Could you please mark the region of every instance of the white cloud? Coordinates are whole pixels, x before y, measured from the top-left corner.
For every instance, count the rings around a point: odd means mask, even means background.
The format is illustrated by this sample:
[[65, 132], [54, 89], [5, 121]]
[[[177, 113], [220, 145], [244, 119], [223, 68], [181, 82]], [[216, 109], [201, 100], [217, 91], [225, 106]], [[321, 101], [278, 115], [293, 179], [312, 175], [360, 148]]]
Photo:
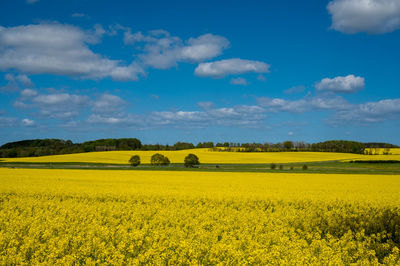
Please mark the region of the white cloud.
[[127, 102], [122, 99], [118, 96], [107, 93], [103, 93], [105, 94], [100, 95], [97, 99], [93, 101], [92, 106], [92, 111], [95, 113], [107, 114], [109, 115], [121, 112], [122, 108], [127, 105]]
[[248, 72], [263, 73], [269, 73], [269, 65], [265, 63], [260, 61], [246, 60], [238, 58], [232, 58], [234, 59], [229, 59], [211, 62], [203, 63], [199, 64], [195, 71], [195, 75], [203, 77], [211, 77], [218, 78], [223, 77], [228, 75], [250, 73]]
[[0, 70], [4, 70], [15, 69], [30, 74], [40, 74], [45, 73], [49, 74], [73, 76], [92, 79], [100, 79], [108, 77], [118, 81], [137, 80], [139, 75], [143, 75], [144, 71], [137, 64], [125, 65], [120, 61], [105, 58], [89, 49], [88, 45], [100, 42], [100, 38], [105, 32], [100, 25], [96, 25], [94, 31], [84, 31], [77, 27], [60, 24], [36, 24], [32, 25], [5, 28], [0, 26]]
[[37, 115], [41, 117], [48, 118], [55, 118], [65, 120], [69, 120], [78, 117], [83, 109], [91, 104], [90, 98], [88, 96], [65, 93], [56, 92], [51, 94], [40, 94], [34, 90], [22, 90], [21, 93], [21, 97], [14, 102], [14, 106], [21, 109], [32, 109], [37, 110]]
[[184, 60], [198, 62], [206, 60], [211, 59], [221, 54], [223, 50], [229, 47], [229, 41], [224, 37], [211, 34], [206, 34], [195, 38], [190, 38], [185, 46], [181, 49], [179, 57]]
[[185, 43], [181, 38], [174, 36], [170, 36], [169, 32], [162, 30], [157, 30], [151, 31], [146, 35], [141, 32], [131, 33], [129, 30], [125, 32], [124, 39], [125, 44], [135, 45], [137, 46], [143, 43], [142, 52], [139, 57], [144, 65], [155, 68], [162, 69], [167, 69], [177, 65], [178, 62], [199, 62], [210, 59], [222, 54], [223, 50], [229, 47], [229, 42], [225, 37], [211, 34], [205, 34], [195, 38], [189, 38]]
[[362, 77], [357, 77], [353, 75], [349, 75], [344, 77], [341, 76], [333, 78], [334, 79], [329, 78], [325, 78], [323, 79], [319, 82], [315, 84], [316, 89], [322, 91], [328, 91], [342, 93], [353, 93], [358, 91], [364, 89], [365, 83], [365, 79]]
[[284, 91], [285, 94], [289, 94], [300, 93], [304, 92], [305, 88], [306, 87], [301, 85], [299, 86], [294, 86]]
[[0, 93], [1, 91], [6, 92], [14, 92], [20, 90], [21, 87], [31, 87], [35, 85], [33, 83], [28, 76], [22, 74], [16, 75], [8, 73], [9, 74], [5, 74], [4, 79], [9, 82], [4, 86], [0, 87]]
[[197, 104], [204, 110], [200, 111], [174, 111], [153, 112], [147, 117], [153, 126], [157, 125], [159, 126], [174, 125], [185, 126], [204, 127], [212, 125], [233, 126], [251, 127], [258, 126], [262, 126], [266, 117], [265, 111], [262, 107], [258, 106], [238, 105], [238, 106], [219, 108], [215, 108], [212, 103], [206, 102]]
[[196, 110], [186, 111], [181, 110], [177, 111], [158, 111], [140, 115], [121, 113], [111, 115], [101, 114], [94, 114], [90, 115], [87, 121], [91, 124], [104, 124], [131, 127], [142, 129], [154, 128], [168, 126], [191, 127], [205, 127], [214, 125], [252, 127], [258, 127], [262, 126], [266, 116], [263, 108], [259, 106], [254, 106], [240, 105], [232, 107], [216, 108], [213, 103], [209, 102], [204, 102], [197, 105], [203, 110], [199, 111]]
[[287, 100], [279, 98], [273, 98], [263, 97], [257, 98], [257, 101], [260, 106], [267, 108], [268, 111], [272, 112], [276, 112], [285, 111], [295, 113], [300, 113], [315, 110], [342, 110], [351, 108], [352, 104], [349, 103], [341, 97], [337, 96], [335, 97], [307, 96], [303, 98], [298, 100]]
[[230, 81], [231, 84], [236, 85], [248, 85], [248, 84], [247, 80], [241, 77], [237, 77], [239, 78], [232, 78]]
[[21, 94], [21, 98], [26, 99], [26, 98], [30, 98], [36, 96], [38, 94], [36, 90], [30, 89], [26, 89], [22, 90], [20, 94]]
[[339, 122], [352, 121], [360, 123], [372, 123], [381, 122], [388, 119], [397, 119], [400, 114], [400, 99], [388, 99], [375, 102], [369, 102], [357, 105], [353, 108], [345, 110], [340, 111], [335, 115], [333, 123]]
[[27, 127], [33, 126], [35, 125], [35, 121], [27, 118], [24, 119], [23, 118], [21, 122], [23, 126], [29, 126]]
[[352, 34], [362, 32], [373, 34], [382, 34], [395, 31], [395, 30], [400, 29], [400, 0], [335, 0], [328, 3], [327, 9], [332, 16], [332, 28], [343, 33]]

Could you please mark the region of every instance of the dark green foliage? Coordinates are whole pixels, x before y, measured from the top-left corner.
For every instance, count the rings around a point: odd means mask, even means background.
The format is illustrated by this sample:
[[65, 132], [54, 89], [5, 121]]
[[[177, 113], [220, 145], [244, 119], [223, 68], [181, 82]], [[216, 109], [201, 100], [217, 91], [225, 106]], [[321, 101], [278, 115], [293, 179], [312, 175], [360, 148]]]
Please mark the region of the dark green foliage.
[[366, 148], [398, 148], [399, 146], [388, 143], [381, 143], [371, 142], [367, 142], [369, 143], [364, 143]]
[[276, 165], [277, 164], [271, 163], [270, 167], [272, 170], [276, 169]]
[[283, 145], [286, 150], [290, 150], [294, 148], [294, 143], [291, 141], [285, 141], [283, 144]]
[[353, 141], [335, 140], [330, 140], [332, 141], [327, 141], [319, 143], [315, 143], [311, 145], [311, 149], [312, 151], [325, 152], [335, 152], [352, 153], [363, 154], [366, 147], [367, 146], [363, 143]]
[[131, 157], [129, 161], [129, 164], [130, 162], [131, 166], [135, 166], [134, 167], [139, 165], [141, 163], [140, 158], [140, 156], [139, 155], [135, 155]]
[[196, 146], [196, 148], [212, 148], [214, 147], [214, 143], [212, 142], [202, 142], [204, 143], [199, 142]]
[[282, 168], [284, 168], [282, 164], [280, 166], [279, 164], [279, 169], [282, 170], [284, 169]]
[[[149, 144], [142, 145], [141, 141], [135, 138], [110, 139], [102, 139], [80, 143], [73, 143], [69, 140], [53, 139], [42, 139], [26, 140], [7, 143], [0, 147], [0, 157], [28, 157], [49, 155], [66, 154], [99, 151], [122, 150], [174, 150], [193, 149], [195, 147], [192, 143], [182, 142], [178, 142], [173, 145]], [[271, 152], [294, 151], [338, 152], [363, 154], [366, 148], [385, 148], [384, 154], [389, 154], [389, 148], [399, 147], [395, 145], [386, 143], [362, 143], [353, 141], [334, 140], [311, 144], [299, 141], [295, 142], [290, 141], [286, 141], [282, 143], [235, 143], [231, 142], [217, 143], [215, 147], [224, 147], [224, 151], [255, 152]], [[204, 142], [196, 144], [196, 148], [208, 148], [220, 151], [222, 150], [214, 148], [214, 142]]]
[[189, 154], [185, 157], [184, 162], [185, 167], [194, 167], [200, 164], [199, 159], [195, 154]]
[[304, 170], [308, 170], [308, 166], [307, 165], [303, 165], [302, 168]]
[[170, 164], [170, 160], [165, 156], [161, 154], [157, 153], [153, 155], [152, 154], [151, 160], [151, 164], [157, 166], [165, 166]]
[[140, 150], [142, 146], [142, 144], [139, 139], [133, 138], [122, 138], [120, 139], [101, 139], [93, 141], [84, 142], [80, 145], [85, 149], [85, 151], [107, 150]]
[[65, 154], [110, 150], [140, 150], [142, 145], [139, 139], [133, 138], [126, 138], [124, 139], [103, 139], [85, 142], [80, 144], [74, 144], [71, 140], [49, 139], [43, 139], [27, 140], [8, 143], [0, 147], [0, 157], [30, 157], [50, 155]]

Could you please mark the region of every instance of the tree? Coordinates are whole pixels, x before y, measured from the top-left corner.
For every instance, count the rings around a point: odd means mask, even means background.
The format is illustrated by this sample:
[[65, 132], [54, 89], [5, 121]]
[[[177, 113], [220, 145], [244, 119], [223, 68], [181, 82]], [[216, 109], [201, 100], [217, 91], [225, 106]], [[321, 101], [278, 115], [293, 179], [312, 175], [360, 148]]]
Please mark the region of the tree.
[[270, 167], [272, 170], [276, 169], [276, 165], [277, 164], [271, 163]]
[[192, 167], [196, 166], [200, 164], [199, 159], [195, 154], [189, 154], [185, 157], [184, 162], [185, 167]]
[[303, 165], [302, 168], [303, 170], [307, 170], [308, 168], [308, 166], [307, 165]]
[[139, 155], [134, 155], [130, 158], [129, 163], [132, 164], [130, 165], [134, 167], [139, 165], [141, 163]]
[[170, 160], [165, 156], [161, 154], [157, 153], [153, 155], [152, 154], [151, 160], [151, 164], [153, 165], [160, 166], [164, 165], [168, 165], [170, 164]]
[[294, 145], [292, 141], [285, 141], [283, 144], [284, 148], [287, 150], [291, 150], [292, 149]]

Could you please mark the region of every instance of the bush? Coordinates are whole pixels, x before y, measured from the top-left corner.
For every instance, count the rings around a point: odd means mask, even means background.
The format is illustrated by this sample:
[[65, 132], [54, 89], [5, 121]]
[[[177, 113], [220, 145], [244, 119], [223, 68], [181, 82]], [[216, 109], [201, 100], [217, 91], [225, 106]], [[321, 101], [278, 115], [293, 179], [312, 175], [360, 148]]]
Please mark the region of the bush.
[[272, 163], [271, 162], [270, 168], [274, 170], [275, 168], [276, 170], [276, 164]]
[[132, 164], [130, 165], [134, 167], [139, 165], [141, 163], [139, 155], [134, 155], [130, 158], [129, 163]]
[[170, 164], [170, 160], [165, 156], [161, 154], [157, 153], [153, 155], [152, 155], [151, 159], [151, 163], [152, 165], [161, 166], [165, 166]]
[[308, 168], [308, 166], [307, 165], [303, 165], [302, 169], [305, 170], [309, 169]]
[[184, 162], [185, 167], [193, 167], [200, 164], [199, 159], [195, 154], [189, 154], [185, 157]]
[[279, 169], [282, 170], [284, 169], [282, 168], [284, 168], [282, 164], [280, 166], [279, 164]]

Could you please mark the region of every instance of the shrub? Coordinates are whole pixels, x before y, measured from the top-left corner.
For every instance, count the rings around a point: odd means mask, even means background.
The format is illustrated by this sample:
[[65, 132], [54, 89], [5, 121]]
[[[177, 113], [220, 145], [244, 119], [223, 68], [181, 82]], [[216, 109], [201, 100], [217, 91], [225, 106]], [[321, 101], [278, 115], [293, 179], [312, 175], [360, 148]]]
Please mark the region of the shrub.
[[302, 169], [305, 170], [309, 169], [308, 168], [308, 166], [307, 165], [303, 165]]
[[153, 165], [160, 166], [164, 165], [168, 165], [170, 164], [170, 160], [165, 156], [161, 154], [157, 153], [153, 155], [152, 154], [151, 160], [151, 164]]
[[284, 168], [282, 164], [280, 166], [279, 164], [279, 169], [282, 170], [284, 169], [282, 168]]
[[129, 163], [132, 164], [130, 165], [134, 167], [139, 165], [141, 163], [139, 155], [134, 155], [130, 158]]
[[271, 162], [270, 168], [272, 169], [276, 169], [276, 164], [272, 163]]
[[199, 159], [195, 154], [189, 154], [185, 157], [184, 162], [185, 167], [193, 167], [200, 164]]

